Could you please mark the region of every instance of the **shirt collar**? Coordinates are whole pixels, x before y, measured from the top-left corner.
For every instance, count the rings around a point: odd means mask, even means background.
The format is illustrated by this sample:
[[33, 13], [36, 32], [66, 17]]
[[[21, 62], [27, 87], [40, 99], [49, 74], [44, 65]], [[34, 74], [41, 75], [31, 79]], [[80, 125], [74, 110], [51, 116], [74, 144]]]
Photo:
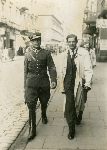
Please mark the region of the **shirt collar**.
[[74, 51], [73, 53], [69, 47], [68, 51], [70, 52], [71, 58], [73, 55], [75, 59], [77, 57], [77, 53], [78, 49], [77, 46]]

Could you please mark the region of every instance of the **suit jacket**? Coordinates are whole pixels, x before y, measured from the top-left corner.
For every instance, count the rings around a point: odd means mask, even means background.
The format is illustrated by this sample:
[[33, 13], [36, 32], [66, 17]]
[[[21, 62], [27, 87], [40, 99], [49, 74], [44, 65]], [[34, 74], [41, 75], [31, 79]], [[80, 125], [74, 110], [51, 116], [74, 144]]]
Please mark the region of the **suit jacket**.
[[64, 89], [66, 92], [69, 88], [71, 91], [74, 91], [75, 82], [76, 70], [76, 65], [73, 57], [72, 59], [70, 53], [68, 50], [67, 59], [67, 64], [66, 73], [64, 79]]
[[55, 65], [52, 57], [49, 51], [48, 51], [44, 49], [40, 49], [37, 53], [31, 48], [31, 50], [30, 50], [25, 54], [24, 67], [24, 87], [28, 86], [29, 87], [39, 87], [37, 86], [46, 87], [46, 86], [50, 87], [49, 77], [48, 74], [48, 70], [49, 72], [51, 82], [57, 82], [57, 75]]

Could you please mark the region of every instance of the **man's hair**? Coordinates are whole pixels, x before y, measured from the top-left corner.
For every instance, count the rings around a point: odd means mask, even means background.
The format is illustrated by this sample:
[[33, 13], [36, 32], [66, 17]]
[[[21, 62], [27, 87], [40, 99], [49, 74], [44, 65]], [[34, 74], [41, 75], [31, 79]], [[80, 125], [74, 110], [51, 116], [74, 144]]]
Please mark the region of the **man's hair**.
[[69, 34], [66, 38], [66, 40], [67, 42], [69, 38], [74, 38], [76, 42], [78, 42], [77, 37], [77, 36], [73, 34]]

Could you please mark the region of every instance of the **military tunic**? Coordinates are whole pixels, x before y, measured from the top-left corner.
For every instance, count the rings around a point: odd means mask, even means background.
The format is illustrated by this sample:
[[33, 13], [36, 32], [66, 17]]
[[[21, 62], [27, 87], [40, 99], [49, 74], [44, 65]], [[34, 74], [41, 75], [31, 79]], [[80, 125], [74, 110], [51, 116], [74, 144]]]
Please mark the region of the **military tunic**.
[[[57, 82], [57, 75], [55, 65], [51, 55], [50, 52], [44, 49], [40, 49], [39, 51], [32, 48], [32, 49], [28, 51], [29, 52], [25, 54], [24, 67], [24, 78], [25, 96], [25, 102], [28, 103], [32, 104], [33, 105], [37, 103], [38, 97], [41, 102], [42, 103], [47, 103], [50, 97], [50, 81], [51, 79], [51, 82]], [[46, 71], [49, 71], [50, 79], [49, 81], [49, 79], [48, 72]]]

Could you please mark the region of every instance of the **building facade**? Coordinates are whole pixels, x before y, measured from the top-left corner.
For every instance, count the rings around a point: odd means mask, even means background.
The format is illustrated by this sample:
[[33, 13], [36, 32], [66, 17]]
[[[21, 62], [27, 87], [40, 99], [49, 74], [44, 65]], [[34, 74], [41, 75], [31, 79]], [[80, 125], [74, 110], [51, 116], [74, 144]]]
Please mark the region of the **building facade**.
[[36, 24], [36, 29], [40, 31], [42, 34], [42, 44], [44, 45], [49, 44], [53, 45], [57, 45], [62, 42], [64, 41], [64, 36], [62, 24], [58, 18], [57, 18], [53, 15], [38, 15], [38, 18]]
[[89, 38], [90, 40], [90, 42], [91, 46], [95, 48], [96, 34], [96, 20], [97, 16], [96, 12], [97, 8], [97, 0], [92, 1], [94, 0], [87, 0], [86, 8], [85, 8], [84, 12], [83, 27], [83, 39], [85, 39]]
[[[92, 47], [96, 49], [97, 62], [98, 61], [107, 61], [107, 0], [94, 0], [96, 1], [91, 0], [87, 0], [87, 3], [86, 8], [84, 12], [84, 16], [85, 16], [83, 23], [84, 26], [83, 31], [83, 37], [90, 38], [91, 43]], [[93, 8], [94, 6], [94, 10]]]
[[97, 22], [96, 26], [98, 30], [99, 35], [98, 33], [98, 48], [97, 46], [98, 59], [107, 61], [107, 0], [98, 0], [97, 3], [97, 17], [98, 15]]
[[26, 35], [27, 32], [35, 32], [35, 25], [37, 16], [34, 15], [29, 12], [28, 8], [21, 6], [19, 8], [15, 2], [16, 1], [6, 0], [0, 0], [0, 48], [1, 50], [7, 48], [5, 49], [14, 48], [16, 53], [17, 49], [18, 51], [19, 46], [24, 46], [24, 42], [22, 38], [21, 34]]

